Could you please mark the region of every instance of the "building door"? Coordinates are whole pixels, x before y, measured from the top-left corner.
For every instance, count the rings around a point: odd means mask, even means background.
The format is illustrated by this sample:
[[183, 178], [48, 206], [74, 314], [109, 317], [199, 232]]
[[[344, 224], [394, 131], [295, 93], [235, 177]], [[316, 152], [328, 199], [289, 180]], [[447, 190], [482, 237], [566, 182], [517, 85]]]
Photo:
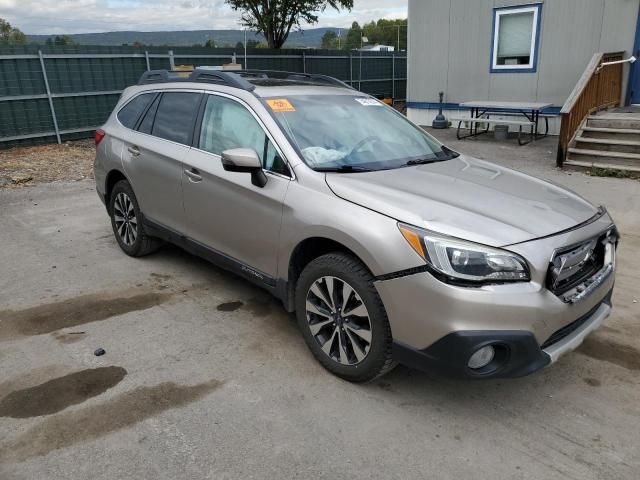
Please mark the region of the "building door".
[[628, 90], [627, 101], [628, 104], [640, 104], [640, 12], [639, 12], [636, 30], [635, 42], [634, 46], [633, 55], [639, 60], [630, 66], [630, 71], [629, 86]]

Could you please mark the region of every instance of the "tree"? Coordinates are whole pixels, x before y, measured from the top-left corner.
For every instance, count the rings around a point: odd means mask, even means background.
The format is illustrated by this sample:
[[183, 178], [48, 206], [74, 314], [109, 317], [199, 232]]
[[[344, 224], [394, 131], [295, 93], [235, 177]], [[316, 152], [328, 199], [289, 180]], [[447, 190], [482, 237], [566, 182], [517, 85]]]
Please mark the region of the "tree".
[[407, 19], [395, 20], [391, 20], [381, 19], [376, 22], [373, 21], [361, 27], [357, 22], [354, 22], [351, 28], [348, 32], [344, 48], [352, 50], [361, 48], [361, 36], [366, 37], [369, 45], [373, 45], [380, 44], [393, 46], [397, 48], [399, 46], [400, 50], [406, 50], [407, 46]]
[[302, 23], [313, 24], [318, 22], [318, 13], [325, 11], [329, 6], [339, 11], [342, 7], [350, 10], [353, 6], [353, 0], [224, 0], [233, 10], [242, 12], [241, 21], [244, 26], [254, 29], [265, 36], [269, 48], [281, 48], [286, 41], [292, 28], [301, 28]]
[[327, 49], [336, 49], [338, 46], [338, 37], [336, 31], [329, 30], [322, 36], [322, 47], [320, 48]]
[[47, 46], [61, 46], [74, 45], [75, 43], [72, 38], [72, 37], [68, 35], [64, 35], [60, 36], [57, 35], [53, 38], [49, 37], [45, 42]]
[[205, 42], [204, 47], [207, 48], [216, 48], [215, 42], [213, 39], [209, 39]]
[[27, 43], [26, 35], [18, 29], [11, 26], [9, 22], [1, 18], [0, 19], [0, 45], [23, 45]]
[[362, 30], [358, 22], [353, 22], [351, 28], [348, 32], [345, 41], [344, 48], [348, 50], [352, 50], [361, 48], [361, 42]]

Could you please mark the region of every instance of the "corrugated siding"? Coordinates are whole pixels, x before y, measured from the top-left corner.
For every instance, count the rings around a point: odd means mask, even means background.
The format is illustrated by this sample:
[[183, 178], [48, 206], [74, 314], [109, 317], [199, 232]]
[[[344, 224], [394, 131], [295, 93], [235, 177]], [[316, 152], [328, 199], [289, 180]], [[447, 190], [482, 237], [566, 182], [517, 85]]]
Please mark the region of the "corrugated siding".
[[[510, 0], [409, 0], [409, 71], [408, 102], [436, 102], [438, 91], [445, 91], [447, 103], [458, 103], [471, 100], [535, 101], [547, 102], [562, 106], [595, 52], [625, 51], [628, 56], [632, 53], [640, 0]], [[543, 3], [538, 66], [536, 73], [489, 73], [492, 37], [493, 7]]]

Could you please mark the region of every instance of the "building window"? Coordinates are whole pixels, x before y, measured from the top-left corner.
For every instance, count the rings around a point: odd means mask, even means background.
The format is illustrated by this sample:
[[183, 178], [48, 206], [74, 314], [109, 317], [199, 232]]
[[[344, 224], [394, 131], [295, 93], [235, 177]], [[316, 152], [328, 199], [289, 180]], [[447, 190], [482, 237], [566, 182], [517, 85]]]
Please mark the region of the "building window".
[[493, 34], [491, 72], [536, 72], [537, 63], [541, 10], [542, 4], [515, 6], [494, 9]]

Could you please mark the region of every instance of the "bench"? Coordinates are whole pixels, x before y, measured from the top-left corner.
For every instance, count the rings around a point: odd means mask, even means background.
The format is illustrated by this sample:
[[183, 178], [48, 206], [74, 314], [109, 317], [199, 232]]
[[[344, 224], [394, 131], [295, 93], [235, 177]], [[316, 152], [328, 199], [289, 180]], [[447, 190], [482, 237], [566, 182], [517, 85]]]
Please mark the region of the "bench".
[[[488, 133], [490, 124], [501, 125], [518, 126], [518, 142], [520, 146], [530, 143], [534, 137], [535, 122], [529, 121], [497, 120], [493, 120], [488, 117], [475, 118], [469, 117], [453, 117], [449, 119], [453, 122], [458, 122], [457, 133], [456, 133], [458, 140]], [[470, 129], [470, 134], [462, 136], [460, 134], [463, 122], [466, 122], [472, 125]], [[522, 141], [523, 127], [529, 127], [531, 130], [530, 139], [527, 141]], [[479, 132], [476, 125], [481, 123], [486, 125], [486, 129]], [[475, 124], [475, 133], [473, 127]]]
[[[537, 118], [544, 119], [545, 123], [545, 133], [541, 136], [545, 138], [548, 134], [549, 128], [549, 118], [556, 118], [560, 115], [556, 114], [548, 114], [540, 113]], [[500, 116], [523, 117], [522, 113], [516, 112], [487, 112], [486, 116], [490, 116], [492, 113]]]

